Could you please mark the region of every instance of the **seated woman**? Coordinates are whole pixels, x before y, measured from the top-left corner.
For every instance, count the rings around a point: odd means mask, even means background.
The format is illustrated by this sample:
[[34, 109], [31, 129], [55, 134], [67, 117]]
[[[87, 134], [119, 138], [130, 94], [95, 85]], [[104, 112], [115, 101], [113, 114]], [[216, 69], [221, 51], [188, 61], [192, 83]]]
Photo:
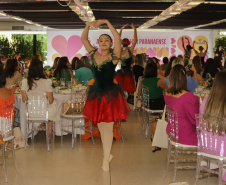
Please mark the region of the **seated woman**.
[[[142, 85], [138, 85], [139, 89], [138, 90], [138, 96], [141, 96], [142, 94], [142, 86], [148, 87], [149, 91], [149, 108], [153, 110], [163, 110], [164, 108], [165, 103], [164, 101], [163, 92], [164, 86], [161, 86], [161, 79], [157, 77], [157, 65], [155, 62], [151, 62], [147, 64], [147, 65], [144, 72], [144, 78], [142, 82]], [[152, 125], [152, 136], [154, 136], [155, 131], [157, 122], [153, 122]], [[157, 147], [155, 148], [154, 146], [153, 151], [154, 152], [161, 149]]]
[[60, 57], [55, 57], [54, 62], [52, 68], [55, 70], [56, 69], [59, 62]]
[[[169, 85], [167, 91], [164, 95], [165, 104], [177, 110], [178, 117], [179, 137], [179, 143], [189, 145], [197, 145], [196, 123], [195, 114], [199, 114], [199, 98], [188, 91], [187, 86], [187, 82], [186, 71], [183, 65], [175, 65], [171, 71], [169, 78]], [[170, 124], [168, 123], [166, 131], [170, 134]]]
[[22, 75], [19, 71], [19, 64], [17, 60], [15, 59], [8, 59], [6, 63], [5, 69], [4, 69], [6, 77], [6, 88], [10, 88], [11, 89], [13, 87], [18, 85], [18, 81], [22, 81]]
[[80, 59], [79, 61], [78, 59], [77, 64], [74, 77], [76, 79], [81, 83], [83, 83], [87, 86], [90, 80], [91, 79], [93, 78], [93, 74], [90, 68], [86, 67], [86, 66]]
[[[214, 129], [215, 127], [216, 129], [215, 123], [216, 125], [216, 122], [211, 120], [214, 120], [214, 116], [226, 119], [226, 88], [225, 84], [226, 80], [226, 71], [222, 71], [224, 72], [218, 72], [215, 77], [214, 80], [210, 95], [209, 96], [204, 98], [200, 107], [200, 114], [204, 116], [204, 118], [210, 120]], [[211, 169], [218, 168], [218, 165], [217, 165], [210, 163], [210, 165]], [[226, 170], [224, 169], [223, 168], [224, 175], [223, 180], [226, 181]], [[224, 145], [224, 156], [226, 156], [226, 148]], [[226, 141], [224, 141], [225, 143], [223, 144], [226, 144]]]
[[74, 57], [72, 60], [71, 66], [71, 70], [74, 72], [75, 72], [77, 64], [77, 63], [79, 60], [79, 58], [78, 57]]
[[[46, 79], [46, 78], [43, 72], [43, 63], [38, 59], [34, 59], [33, 61], [32, 59], [30, 66], [29, 65], [28, 77], [27, 79], [23, 79], [22, 82], [22, 86], [21, 91], [23, 103], [24, 102], [28, 100], [28, 94], [34, 92], [41, 92], [46, 93], [47, 98], [49, 103], [48, 110], [48, 117], [50, 121], [49, 122], [49, 126], [48, 133], [51, 134], [52, 132], [53, 126], [53, 122], [51, 121], [57, 121], [59, 117], [57, 115], [57, 109], [56, 104], [54, 101], [52, 87], [52, 83], [51, 79]], [[52, 139], [52, 134], [49, 138], [50, 142]]]
[[74, 78], [72, 71], [69, 68], [69, 62], [67, 57], [61, 57], [59, 60], [59, 62], [55, 71], [54, 72], [54, 77], [56, 77], [59, 82], [60, 78], [64, 78], [65, 80], [65, 82], [70, 81], [71, 81], [71, 77], [73, 80]]
[[0, 116], [2, 116], [2, 108], [4, 107], [8, 107], [6, 106], [14, 104], [15, 101], [13, 92], [11, 91], [13, 90], [8, 89], [5, 87], [6, 83], [6, 76], [4, 71], [2, 70], [4, 69], [0, 69]]
[[217, 72], [219, 72], [219, 70], [217, 68], [217, 66], [213, 58], [208, 58], [206, 62], [204, 71], [202, 77], [205, 78], [206, 78], [206, 76], [208, 73], [212, 76], [210, 77], [214, 77], [215, 76]]
[[[187, 88], [190, 92], [194, 93], [195, 92], [195, 88], [196, 88], [198, 84], [197, 79], [197, 74], [196, 70], [194, 66], [194, 65], [193, 63], [192, 68], [188, 69], [187, 67], [187, 73], [186, 71], [187, 77]], [[172, 68], [176, 65], [178, 64], [183, 65], [183, 60], [176, 58], [175, 58], [172, 64]], [[166, 81], [166, 83], [169, 88], [169, 79], [167, 76]], [[172, 71], [173, 70], [171, 70], [170, 75]]]
[[221, 117], [226, 119], [226, 88], [225, 84], [226, 80], [226, 71], [221, 71], [223, 72], [218, 72], [215, 77], [214, 80], [210, 95], [209, 96], [204, 98], [200, 107], [200, 114], [209, 114], [213, 116]]
[[[6, 76], [4, 71], [0, 67], [0, 117], [4, 116], [5, 115], [3, 111], [3, 107], [9, 108], [13, 107], [12, 106], [15, 102], [14, 94], [13, 94], [12, 90], [5, 87], [6, 83]], [[6, 146], [7, 148], [11, 148], [11, 142], [9, 142]], [[19, 145], [16, 145], [16, 148], [19, 148]]]
[[197, 73], [197, 79], [198, 83], [202, 84], [203, 80], [202, 75], [202, 69], [201, 58], [199, 56], [195, 56], [192, 61], [192, 63], [193, 63]]
[[163, 64], [161, 66], [162, 71], [165, 72], [168, 66], [169, 59], [167, 58], [169, 57], [164, 57], [163, 60]]
[[141, 54], [137, 54], [135, 58], [135, 65], [133, 67], [133, 73], [135, 77], [135, 80], [137, 86], [138, 78], [141, 76], [143, 76], [144, 66], [144, 62], [143, 58]]
[[144, 78], [141, 85], [139, 90], [138, 91], [138, 96], [141, 96], [142, 94], [142, 86], [148, 87], [149, 91], [149, 108], [153, 110], [161, 110], [164, 108], [165, 102], [164, 104], [163, 91], [164, 87], [161, 87], [160, 84], [161, 79], [157, 77], [157, 64], [154, 62], [150, 62], [152, 63], [148, 63], [144, 71]]

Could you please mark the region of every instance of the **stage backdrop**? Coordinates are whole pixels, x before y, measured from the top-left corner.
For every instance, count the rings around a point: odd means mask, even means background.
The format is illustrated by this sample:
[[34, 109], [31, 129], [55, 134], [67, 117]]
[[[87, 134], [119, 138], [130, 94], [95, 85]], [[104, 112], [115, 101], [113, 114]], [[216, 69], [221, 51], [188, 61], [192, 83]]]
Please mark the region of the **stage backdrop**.
[[[195, 56], [194, 50], [195, 48], [198, 52], [198, 47], [203, 46], [206, 50], [206, 45], [204, 41], [207, 41], [208, 45], [208, 50], [206, 58], [212, 57], [213, 39], [212, 31], [168, 31], [164, 32], [140, 31], [138, 29], [138, 39], [137, 44], [135, 48], [134, 55], [141, 53], [145, 53], [151, 57], [156, 57], [162, 59], [163, 57], [167, 57], [176, 56], [183, 53], [182, 41], [181, 38], [186, 36], [189, 40], [192, 47], [193, 45], [193, 41], [195, 41], [194, 49], [193, 48], [192, 56]], [[48, 52], [47, 61], [47, 65], [52, 65], [55, 57], [60, 56], [67, 56], [70, 61], [76, 56], [80, 58], [80, 57], [84, 55], [88, 55], [82, 43], [80, 37], [83, 31], [59, 31], [47, 30], [47, 54]], [[109, 30], [91, 30], [89, 33], [89, 40], [93, 46], [98, 47], [98, 39], [101, 34], [106, 33], [112, 36]], [[123, 31], [122, 35], [122, 39], [126, 37], [132, 42], [133, 40], [133, 33], [132, 29], [127, 31]], [[186, 39], [184, 40], [186, 46], [188, 44]]]

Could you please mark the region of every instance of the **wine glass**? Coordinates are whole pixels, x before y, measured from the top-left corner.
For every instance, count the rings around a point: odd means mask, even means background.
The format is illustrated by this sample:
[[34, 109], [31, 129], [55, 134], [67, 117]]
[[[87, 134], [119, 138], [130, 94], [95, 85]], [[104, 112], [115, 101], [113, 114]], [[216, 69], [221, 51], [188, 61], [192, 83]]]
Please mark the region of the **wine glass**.
[[60, 78], [60, 84], [64, 89], [65, 85], [65, 78]]

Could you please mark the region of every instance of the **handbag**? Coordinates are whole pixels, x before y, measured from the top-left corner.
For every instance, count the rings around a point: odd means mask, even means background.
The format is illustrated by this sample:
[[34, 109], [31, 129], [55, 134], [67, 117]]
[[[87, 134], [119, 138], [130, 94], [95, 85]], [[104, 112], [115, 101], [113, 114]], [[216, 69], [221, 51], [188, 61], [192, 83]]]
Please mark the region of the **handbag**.
[[166, 105], [165, 105], [162, 117], [161, 119], [158, 119], [156, 128], [152, 144], [152, 146], [154, 146], [162, 148], [168, 148], [168, 136], [166, 132], [166, 128], [168, 123], [165, 119]]
[[13, 131], [14, 133], [14, 149], [24, 148], [25, 146], [25, 140], [22, 134], [20, 127], [14, 127]]

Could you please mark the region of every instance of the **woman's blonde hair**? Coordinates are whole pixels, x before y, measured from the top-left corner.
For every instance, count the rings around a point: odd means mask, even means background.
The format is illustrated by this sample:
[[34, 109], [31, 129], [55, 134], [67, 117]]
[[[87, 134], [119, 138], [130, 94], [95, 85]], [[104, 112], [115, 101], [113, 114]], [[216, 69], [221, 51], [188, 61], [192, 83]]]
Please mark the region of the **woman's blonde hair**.
[[224, 72], [218, 72], [215, 77], [212, 89], [205, 106], [204, 113], [204, 119], [208, 119], [209, 121], [214, 123], [214, 117], [220, 117], [225, 119], [226, 117], [226, 84], [225, 86], [226, 78], [226, 71], [222, 71]]
[[179, 64], [184, 66], [184, 63], [182, 58], [178, 57], [174, 59], [172, 63], [172, 69], [175, 65]]

